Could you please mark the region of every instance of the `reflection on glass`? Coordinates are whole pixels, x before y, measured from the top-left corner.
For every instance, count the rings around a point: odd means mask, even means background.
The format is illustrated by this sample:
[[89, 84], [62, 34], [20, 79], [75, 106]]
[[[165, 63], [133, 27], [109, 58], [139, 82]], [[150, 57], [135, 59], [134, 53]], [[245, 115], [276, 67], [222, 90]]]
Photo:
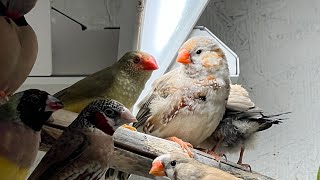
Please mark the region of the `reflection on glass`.
[[146, 0], [144, 22], [142, 28], [141, 43], [140, 50], [147, 52], [153, 55], [157, 60], [159, 67], [152, 75], [140, 97], [138, 102], [150, 91], [151, 83], [158, 77], [163, 74], [171, 63], [176, 54], [178, 49], [188, 36], [205, 8], [209, 0]]

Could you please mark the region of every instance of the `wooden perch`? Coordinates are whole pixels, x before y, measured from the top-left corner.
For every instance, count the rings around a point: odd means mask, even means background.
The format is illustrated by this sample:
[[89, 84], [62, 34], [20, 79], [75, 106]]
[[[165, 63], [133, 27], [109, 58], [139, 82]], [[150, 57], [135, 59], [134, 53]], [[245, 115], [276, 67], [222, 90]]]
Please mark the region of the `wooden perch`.
[[[151, 167], [152, 160], [156, 157], [163, 154], [171, 152], [182, 152], [183, 150], [176, 143], [152, 136], [126, 129], [121, 127], [114, 133], [115, 153], [113, 157], [113, 168], [129, 173], [150, 178], [155, 178], [147, 173]], [[250, 172], [238, 165], [229, 161], [221, 160], [220, 163], [211, 158], [211, 156], [195, 149], [193, 149], [195, 159], [202, 163], [215, 167], [241, 178], [248, 180], [271, 180], [272, 178], [254, 172]], [[51, 123], [55, 128], [51, 128], [45, 127], [42, 136], [42, 143], [41, 150], [48, 150], [53, 142], [62, 132], [62, 130], [58, 130], [66, 127], [76, 118], [77, 114], [64, 110], [60, 110], [53, 114]]]

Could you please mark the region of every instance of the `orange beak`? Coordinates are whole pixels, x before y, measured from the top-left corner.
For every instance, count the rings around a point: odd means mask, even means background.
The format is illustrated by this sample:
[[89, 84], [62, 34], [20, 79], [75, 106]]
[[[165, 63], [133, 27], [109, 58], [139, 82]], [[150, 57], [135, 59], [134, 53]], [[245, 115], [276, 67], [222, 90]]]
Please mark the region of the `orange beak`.
[[144, 70], [150, 70], [152, 71], [158, 69], [158, 66], [156, 61], [154, 57], [152, 56], [151, 55], [148, 59], [144, 59], [142, 63], [143, 69]]
[[190, 59], [190, 55], [189, 51], [188, 51], [185, 49], [181, 49], [178, 54], [177, 61], [178, 62], [184, 64], [188, 64], [192, 63]]
[[154, 176], [166, 176], [166, 174], [164, 170], [164, 167], [161, 161], [159, 160], [157, 160], [152, 163], [152, 167], [149, 172], [149, 174], [153, 175]]

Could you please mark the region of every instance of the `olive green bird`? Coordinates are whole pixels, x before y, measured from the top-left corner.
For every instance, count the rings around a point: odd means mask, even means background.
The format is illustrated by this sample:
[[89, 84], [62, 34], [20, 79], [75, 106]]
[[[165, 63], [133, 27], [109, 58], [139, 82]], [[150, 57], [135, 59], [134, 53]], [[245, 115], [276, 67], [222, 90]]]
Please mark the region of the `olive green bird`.
[[56, 98], [48, 94], [47, 92], [35, 89], [29, 89], [12, 95], [7, 103], [0, 106], [0, 130], [1, 134], [0, 139], [0, 180], [25, 180], [28, 173], [36, 158], [40, 142], [40, 131], [43, 125], [48, 119], [54, 111], [62, 108], [63, 104]]
[[150, 78], [152, 71], [158, 69], [158, 66], [154, 57], [144, 52], [133, 51], [127, 53], [118, 61], [111, 66], [95, 73], [81, 80], [67, 88], [55, 94], [54, 96], [62, 101], [65, 105], [64, 109], [73, 112], [79, 113], [90, 103], [95, 100], [102, 98], [110, 98], [120, 102], [127, 108], [131, 109], [144, 88], [146, 81]]

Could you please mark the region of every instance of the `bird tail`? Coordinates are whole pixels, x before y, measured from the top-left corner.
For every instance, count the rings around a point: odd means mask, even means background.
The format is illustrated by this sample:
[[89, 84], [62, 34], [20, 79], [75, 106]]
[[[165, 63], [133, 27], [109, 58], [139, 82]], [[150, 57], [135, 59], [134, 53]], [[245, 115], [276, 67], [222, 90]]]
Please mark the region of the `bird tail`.
[[277, 117], [284, 115], [292, 113], [290, 112], [283, 112], [285, 113], [281, 113], [272, 115], [264, 115], [263, 113], [259, 113], [261, 114], [261, 117], [254, 120], [255, 121], [259, 123], [260, 125], [259, 129], [258, 130], [258, 131], [262, 131], [267, 129], [271, 127], [274, 124], [278, 124], [282, 123], [282, 121], [287, 119], [289, 118], [279, 118]]

